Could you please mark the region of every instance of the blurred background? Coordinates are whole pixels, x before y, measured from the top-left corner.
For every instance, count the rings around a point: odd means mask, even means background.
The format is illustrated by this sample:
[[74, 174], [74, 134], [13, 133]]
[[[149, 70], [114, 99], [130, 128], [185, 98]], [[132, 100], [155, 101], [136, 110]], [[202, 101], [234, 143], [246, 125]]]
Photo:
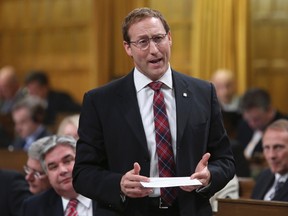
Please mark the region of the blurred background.
[[147, 6], [161, 11], [170, 24], [173, 41], [171, 64], [174, 69], [189, 75], [209, 80], [213, 72], [219, 68], [226, 68], [232, 71], [235, 75], [237, 83], [237, 91], [240, 95], [249, 87], [260, 87], [266, 89], [272, 96], [273, 103], [280, 111], [288, 112], [288, 102], [286, 95], [288, 88], [288, 0], [142, 0], [0, 0], [0, 67], [11, 64], [15, 69], [20, 81], [23, 81], [27, 73], [32, 70], [45, 70], [49, 76], [52, 87], [69, 92], [77, 101], [81, 103], [84, 92], [90, 89], [104, 84], [111, 80], [126, 74], [132, 69], [132, 62], [124, 51], [122, 43], [121, 28], [122, 21], [129, 11], [137, 7]]

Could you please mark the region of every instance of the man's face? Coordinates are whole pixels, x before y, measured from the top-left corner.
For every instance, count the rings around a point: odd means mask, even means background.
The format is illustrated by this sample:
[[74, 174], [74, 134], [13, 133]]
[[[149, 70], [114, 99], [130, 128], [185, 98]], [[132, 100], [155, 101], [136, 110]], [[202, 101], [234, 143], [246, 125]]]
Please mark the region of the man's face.
[[29, 95], [35, 96], [39, 97], [43, 99], [46, 99], [48, 90], [48, 87], [47, 86], [43, 86], [38, 83], [39, 82], [33, 81], [26, 85], [26, 87], [28, 91]]
[[259, 129], [257, 130], [263, 130], [272, 119], [271, 118], [272, 114], [272, 110], [271, 109], [265, 110], [261, 108], [255, 107], [244, 111], [243, 116], [244, 119], [253, 130]]
[[265, 133], [263, 137], [263, 152], [267, 162], [272, 172], [275, 173], [284, 174], [288, 172], [288, 132], [283, 130], [277, 129], [279, 130], [273, 129], [268, 129]]
[[52, 186], [59, 195], [62, 196], [69, 198], [73, 197], [75, 193], [74, 189], [72, 185], [72, 172], [75, 160], [75, 150], [71, 147], [67, 145], [58, 145], [46, 154], [44, 159], [45, 161], [45, 165], [47, 168], [47, 174], [50, 182]]
[[230, 79], [228, 78], [230, 77], [219, 77], [219, 79], [212, 80], [215, 86], [217, 95], [218, 98], [221, 103], [226, 104], [230, 103], [233, 98], [234, 94], [235, 94], [235, 90], [234, 81]]
[[[169, 65], [169, 61], [171, 53], [171, 48], [172, 42], [171, 33], [169, 32], [163, 40], [157, 45], [150, 39], [149, 46], [146, 50], [142, 50], [133, 44], [128, 44], [124, 41], [124, 47], [127, 54], [133, 58], [135, 67], [141, 72], [152, 80], [156, 80], [163, 76], [163, 75], [167, 70]], [[162, 23], [159, 19], [155, 18], [147, 18], [135, 23], [130, 27], [129, 31], [130, 41], [137, 41], [141, 39], [146, 39], [160, 35], [165, 35], [166, 32]]]
[[29, 185], [29, 189], [31, 193], [36, 194], [41, 192], [51, 187], [50, 183], [47, 176], [44, 172], [40, 164], [39, 160], [28, 158], [26, 167], [25, 168], [25, 174], [26, 172], [25, 178]]
[[15, 130], [18, 135], [22, 138], [25, 138], [34, 133], [38, 126], [38, 124], [33, 121], [27, 108], [23, 107], [24, 108], [20, 108], [14, 111], [13, 111], [12, 115], [15, 126]]

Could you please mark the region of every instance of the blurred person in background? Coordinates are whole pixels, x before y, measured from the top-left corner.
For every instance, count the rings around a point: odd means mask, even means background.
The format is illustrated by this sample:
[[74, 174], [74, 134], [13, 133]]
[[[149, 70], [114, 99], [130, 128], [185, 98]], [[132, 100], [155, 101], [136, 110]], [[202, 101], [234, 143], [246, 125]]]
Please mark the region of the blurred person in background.
[[211, 81], [214, 85], [216, 89], [217, 96], [223, 110], [229, 112], [239, 112], [239, 107], [240, 97], [237, 95], [236, 90], [236, 84], [234, 76], [234, 74], [230, 71], [226, 69], [219, 69], [214, 72], [212, 76]]
[[49, 80], [47, 74], [43, 71], [32, 71], [26, 76], [25, 83], [26, 89], [27, 87], [28, 94], [42, 98], [47, 104], [46, 111], [46, 115], [44, 120], [44, 124], [48, 125], [52, 125], [56, 123], [57, 115], [63, 113], [80, 113], [81, 105], [74, 100], [67, 92], [57, 91], [51, 88]]
[[236, 135], [236, 132], [237, 126], [242, 117], [240, 112], [239, 109], [240, 96], [236, 94], [236, 83], [234, 75], [230, 70], [226, 69], [217, 69], [213, 74], [211, 78], [211, 82], [214, 84], [219, 102], [221, 106], [221, 110], [223, 118], [225, 128], [229, 136], [229, 138], [234, 139]]
[[240, 104], [240, 109], [242, 113], [243, 119], [239, 124], [237, 130], [237, 134], [236, 139], [241, 143], [244, 148], [244, 154], [247, 159], [251, 159], [259, 157], [261, 158], [263, 154], [262, 143], [262, 139], [263, 133], [267, 126], [272, 123], [272, 122], [281, 118], [287, 118], [287, 116], [278, 111], [275, 107], [273, 107], [270, 95], [266, 90], [259, 88], [251, 88], [245, 92], [241, 99]]
[[5, 66], [0, 69], [0, 147], [3, 148], [7, 148], [13, 139], [14, 137], [14, 126], [13, 121], [11, 115], [11, 110], [14, 104], [25, 96], [25, 91], [23, 91], [18, 80], [18, 78], [15, 71], [15, 68], [11, 66]]
[[44, 171], [41, 165], [40, 160], [41, 155], [42, 145], [41, 139], [39, 139], [34, 142], [31, 145], [28, 150], [28, 158], [25, 166], [24, 167], [24, 171], [26, 175], [25, 178], [29, 185], [29, 189], [33, 194], [37, 194], [46, 190], [51, 187], [48, 177]]
[[12, 108], [14, 104], [25, 96], [25, 91], [22, 89], [17, 77], [15, 70], [12, 66], [6, 66], [0, 69], [0, 113], [3, 114], [10, 114]]
[[68, 135], [74, 137], [77, 141], [79, 137], [78, 135], [78, 131], [79, 119], [80, 115], [78, 114], [74, 114], [76, 115], [70, 115], [65, 117], [60, 123], [58, 127], [57, 134], [58, 135]]
[[263, 145], [263, 151], [265, 159], [269, 167], [261, 172], [258, 177], [255, 184], [252, 194], [251, 198], [255, 199], [266, 200], [280, 201], [284, 201], [288, 202], [288, 119], [279, 119], [268, 126], [264, 133], [262, 141]]
[[44, 125], [43, 122], [45, 114], [45, 104], [43, 100], [37, 97], [31, 96], [27, 96], [19, 101], [13, 106], [12, 111], [12, 116], [15, 126], [16, 135], [15, 139], [9, 147], [10, 150], [17, 149], [21, 149], [27, 151], [32, 143], [33, 142], [38, 139], [46, 136], [52, 134], [48, 130]]

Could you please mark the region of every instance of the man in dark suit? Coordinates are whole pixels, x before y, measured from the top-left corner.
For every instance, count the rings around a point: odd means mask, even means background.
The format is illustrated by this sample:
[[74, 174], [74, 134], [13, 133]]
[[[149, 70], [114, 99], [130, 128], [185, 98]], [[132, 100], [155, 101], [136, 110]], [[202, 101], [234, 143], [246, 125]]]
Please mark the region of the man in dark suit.
[[78, 203], [76, 208], [78, 215], [85, 216], [91, 215], [95, 216], [100, 215], [105, 215], [105, 210], [97, 209], [97, 203], [88, 198], [76, 193], [72, 185], [72, 170], [74, 163], [76, 141], [74, 138], [66, 136], [61, 136], [51, 135], [38, 140], [32, 144], [38, 143], [38, 146], [41, 146], [41, 156], [40, 160], [43, 168], [47, 175], [52, 186], [52, 188], [47, 190], [24, 201], [23, 208], [23, 216], [40, 216], [38, 215], [46, 216], [64, 216], [65, 211], [67, 211], [69, 205], [69, 201], [76, 198]]
[[69, 113], [80, 113], [81, 105], [74, 100], [67, 92], [60, 91], [51, 89], [49, 81], [47, 74], [43, 71], [31, 71], [27, 76], [25, 80], [25, 84], [29, 94], [35, 96], [39, 97], [46, 101], [47, 105], [45, 118], [43, 124], [51, 126], [56, 123], [57, 117], [58, 114]]
[[254, 199], [268, 200], [281, 201], [288, 201], [288, 120], [284, 119], [280, 119], [269, 125], [265, 132], [263, 136], [263, 152], [266, 160], [269, 166], [269, 169], [264, 170], [258, 177], [254, 188], [251, 197]]
[[244, 148], [244, 154], [247, 159], [257, 160], [262, 158], [262, 140], [263, 132], [268, 125], [272, 123], [272, 122], [281, 118], [287, 118], [287, 115], [282, 114], [273, 107], [269, 93], [266, 90], [258, 88], [252, 88], [247, 90], [243, 96], [240, 103], [240, 108], [242, 113], [243, 119], [239, 124], [236, 133], [236, 140], [242, 144]]
[[0, 208], [1, 216], [19, 216], [21, 212], [21, 207], [24, 200], [28, 197], [32, 195], [29, 190], [29, 187], [22, 174], [15, 171], [9, 170], [4, 170], [0, 169]]
[[14, 105], [12, 109], [12, 115], [13, 121], [15, 125], [15, 130], [17, 135], [12, 143], [9, 147], [11, 149], [21, 149], [27, 151], [32, 143], [33, 142], [38, 139], [47, 136], [51, 134], [49, 130], [44, 126], [43, 122], [45, 114], [45, 105], [43, 100], [39, 98], [32, 96], [27, 96], [21, 100]]
[[[223, 188], [235, 174], [234, 162], [228, 138], [223, 126], [219, 105], [213, 84], [180, 74], [171, 69], [169, 63], [172, 40], [170, 29], [162, 15], [157, 11], [146, 8], [140, 8], [132, 11], [125, 19], [122, 28], [125, 52], [134, 59], [135, 69], [126, 76], [103, 87], [85, 93], [79, 125], [79, 137], [73, 176], [74, 187], [77, 192], [97, 201], [99, 205], [125, 216], [135, 216], [140, 215], [159, 216], [163, 215], [184, 216], [188, 215], [207, 216], [212, 215], [209, 199], [213, 194]], [[164, 83], [161, 90], [155, 91], [155, 96], [162, 93], [165, 99], [166, 111], [162, 120], [166, 122], [165, 128], [172, 137], [172, 143], [167, 141], [165, 148], [172, 147], [171, 154], [167, 154], [172, 165], [167, 166], [174, 172], [167, 172], [171, 176], [189, 176], [200, 180], [203, 186], [182, 186], [173, 188], [171, 192], [174, 201], [167, 201], [164, 189], [142, 187], [141, 181], [148, 182], [150, 177], [164, 176], [162, 172], [163, 168], [160, 164], [169, 160], [158, 161], [163, 156], [158, 150], [159, 140], [155, 138], [155, 129], [159, 135], [158, 122], [154, 122], [154, 116], [152, 103], [159, 98], [153, 99], [154, 91], [149, 86], [152, 81], [152, 85]], [[166, 116], [169, 122], [170, 132], [167, 128]], [[176, 169], [172, 166], [175, 161]], [[155, 119], [158, 114], [155, 110]]]

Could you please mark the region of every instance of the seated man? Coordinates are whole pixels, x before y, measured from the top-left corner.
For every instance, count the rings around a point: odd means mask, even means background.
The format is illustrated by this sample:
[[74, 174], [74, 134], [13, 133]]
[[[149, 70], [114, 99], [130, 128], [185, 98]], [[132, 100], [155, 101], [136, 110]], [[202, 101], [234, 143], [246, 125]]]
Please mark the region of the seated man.
[[29, 185], [29, 189], [31, 193], [36, 194], [37, 194], [46, 190], [50, 188], [51, 186], [48, 177], [44, 171], [41, 165], [40, 160], [41, 153], [42, 143], [37, 140], [36, 141], [32, 143], [28, 150], [28, 157], [26, 165], [24, 167], [24, 171], [26, 175], [25, 178]]
[[219, 102], [220, 103], [222, 112], [224, 125], [230, 139], [234, 139], [235, 137], [237, 126], [242, 117], [239, 108], [240, 96], [237, 94], [236, 89], [236, 84], [234, 75], [230, 70], [224, 69], [217, 69], [213, 74], [211, 78], [211, 82], [214, 84]]
[[217, 96], [220, 103], [223, 111], [228, 112], [239, 112], [239, 104], [240, 98], [236, 93], [236, 85], [233, 73], [231, 71], [224, 69], [218, 69], [218, 70], [214, 72], [211, 81], [214, 85], [216, 90]]
[[288, 201], [288, 120], [284, 119], [280, 119], [268, 126], [263, 136], [263, 152], [266, 160], [269, 166], [269, 169], [264, 170], [258, 177], [254, 188], [252, 194], [251, 198], [256, 199], [266, 200], [283, 201]]
[[74, 100], [67, 92], [57, 91], [51, 88], [47, 74], [43, 71], [31, 71], [27, 76], [25, 80], [25, 84], [28, 91], [28, 94], [42, 98], [47, 103], [46, 114], [43, 124], [51, 126], [56, 123], [57, 115], [63, 113], [80, 113], [81, 105]]
[[247, 159], [256, 159], [262, 157], [262, 138], [263, 132], [268, 125], [274, 121], [281, 118], [287, 118], [285, 115], [277, 111], [272, 105], [271, 99], [269, 93], [262, 89], [257, 88], [253, 88], [248, 90], [243, 96], [240, 103], [240, 107], [243, 117], [243, 121], [238, 126], [236, 139], [243, 145], [244, 149], [244, 154]]
[[[81, 195], [76, 193], [72, 185], [72, 170], [74, 165], [76, 142], [74, 138], [67, 136], [59, 136], [53, 135], [37, 140], [40, 146], [42, 146], [40, 159], [42, 167], [47, 175], [52, 187], [52, 188], [40, 194], [34, 196], [24, 201], [23, 208], [23, 216], [40, 216], [38, 215], [47, 216], [60, 216], [68, 215], [67, 211], [73, 211], [75, 215], [87, 216], [90, 215], [113, 215], [106, 211], [102, 211], [97, 206], [96, 202]], [[73, 210], [72, 204], [75, 205]]]
[[17, 136], [9, 148], [10, 150], [17, 149], [21, 149], [27, 151], [31, 144], [36, 140], [45, 136], [50, 135], [50, 133], [47, 128], [43, 124], [45, 113], [45, 105], [43, 101], [39, 98], [31, 96], [27, 96], [19, 101], [13, 106], [12, 111], [12, 117], [15, 125], [15, 129]]

